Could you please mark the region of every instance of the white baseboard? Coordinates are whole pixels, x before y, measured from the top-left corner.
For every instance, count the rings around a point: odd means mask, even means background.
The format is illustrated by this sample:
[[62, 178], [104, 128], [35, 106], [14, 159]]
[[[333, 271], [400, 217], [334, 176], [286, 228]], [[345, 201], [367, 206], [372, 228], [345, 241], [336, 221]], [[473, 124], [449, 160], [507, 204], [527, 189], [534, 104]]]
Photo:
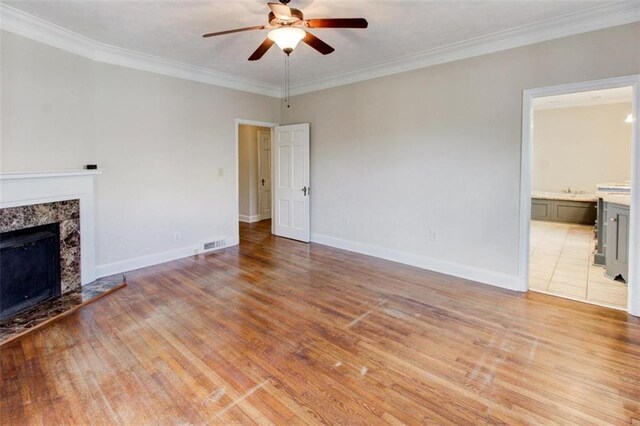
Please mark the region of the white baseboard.
[[516, 291], [525, 291], [522, 287], [521, 280], [518, 276], [505, 274], [451, 262], [449, 262], [367, 244], [325, 235], [313, 233], [310, 238], [312, 242], [396, 262], [457, 277]]
[[[312, 242], [379, 258], [478, 282], [516, 291], [524, 291], [519, 277], [445, 261], [426, 257], [358, 242], [325, 235], [313, 233], [310, 238]], [[97, 266], [97, 277], [104, 277], [159, 264], [203, 253], [202, 246], [198, 244], [181, 248]], [[239, 236], [227, 238], [226, 246], [211, 251], [234, 246], [239, 244]]]
[[[139, 257], [102, 265], [100, 265], [96, 268], [97, 272], [97, 278], [104, 277], [134, 270], [167, 262], [204, 253], [201, 244], [196, 244], [190, 246]], [[239, 244], [239, 236], [227, 238], [225, 246], [205, 251], [207, 253], [234, 246]]]
[[257, 222], [261, 220], [261, 215], [259, 214], [257, 215], [250, 215], [252, 216], [246, 215], [239, 215], [239, 221], [241, 222], [250, 223]]

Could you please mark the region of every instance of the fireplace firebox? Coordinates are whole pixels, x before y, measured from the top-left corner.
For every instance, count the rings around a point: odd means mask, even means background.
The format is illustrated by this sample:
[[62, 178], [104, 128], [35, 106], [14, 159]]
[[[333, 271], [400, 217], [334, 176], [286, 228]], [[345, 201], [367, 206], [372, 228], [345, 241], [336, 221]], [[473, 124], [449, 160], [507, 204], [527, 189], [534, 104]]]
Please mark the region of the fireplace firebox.
[[45, 300], [61, 294], [60, 247], [60, 227], [58, 223], [49, 224], [0, 233], [0, 320], [9, 317], [33, 306]]

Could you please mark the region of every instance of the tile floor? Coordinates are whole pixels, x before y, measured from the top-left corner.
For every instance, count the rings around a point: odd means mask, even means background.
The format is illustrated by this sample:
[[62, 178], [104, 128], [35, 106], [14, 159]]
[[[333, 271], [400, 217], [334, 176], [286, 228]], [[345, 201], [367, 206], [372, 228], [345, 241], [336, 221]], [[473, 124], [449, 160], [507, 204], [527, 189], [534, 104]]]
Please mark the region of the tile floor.
[[595, 245], [593, 226], [578, 225], [539, 221], [531, 221], [530, 269], [529, 284], [530, 290], [537, 291], [621, 309], [626, 309], [627, 301], [627, 288], [625, 284], [607, 278], [604, 274], [604, 268], [592, 264], [592, 255]]

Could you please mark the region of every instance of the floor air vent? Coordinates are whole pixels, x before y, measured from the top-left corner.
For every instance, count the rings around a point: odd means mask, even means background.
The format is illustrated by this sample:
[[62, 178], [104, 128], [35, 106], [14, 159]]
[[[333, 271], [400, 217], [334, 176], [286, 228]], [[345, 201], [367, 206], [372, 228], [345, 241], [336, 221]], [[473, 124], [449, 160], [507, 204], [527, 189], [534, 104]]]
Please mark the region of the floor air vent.
[[204, 249], [205, 251], [209, 250], [213, 250], [219, 248], [225, 247], [226, 245], [226, 241], [225, 239], [221, 239], [219, 240], [213, 241], [205, 243], [204, 244]]

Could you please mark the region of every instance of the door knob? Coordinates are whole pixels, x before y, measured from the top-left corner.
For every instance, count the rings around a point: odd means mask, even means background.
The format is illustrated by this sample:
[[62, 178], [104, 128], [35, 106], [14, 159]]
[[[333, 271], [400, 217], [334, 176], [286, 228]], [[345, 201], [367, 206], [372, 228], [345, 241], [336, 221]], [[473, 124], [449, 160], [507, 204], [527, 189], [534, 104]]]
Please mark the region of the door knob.
[[306, 186], [305, 187], [304, 186], [302, 190], [305, 197], [306, 195], [307, 197], [307, 194], [309, 190]]
[[264, 177], [261, 181], [263, 187], [265, 185], [265, 181]]

